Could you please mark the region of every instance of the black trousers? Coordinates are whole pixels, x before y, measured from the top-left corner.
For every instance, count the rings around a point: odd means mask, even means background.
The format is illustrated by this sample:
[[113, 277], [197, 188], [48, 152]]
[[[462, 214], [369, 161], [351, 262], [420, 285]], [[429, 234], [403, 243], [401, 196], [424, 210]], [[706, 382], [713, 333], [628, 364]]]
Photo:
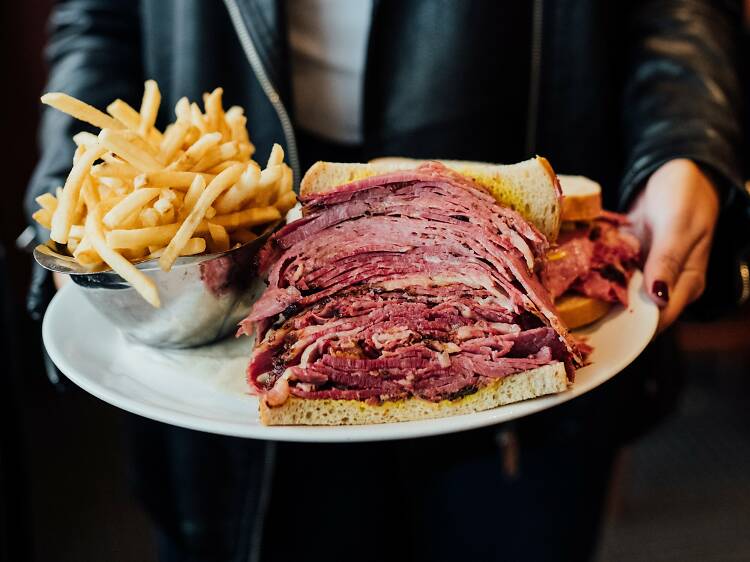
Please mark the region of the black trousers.
[[137, 491], [157, 526], [161, 561], [347, 561], [413, 560], [418, 561], [589, 560], [595, 546], [616, 446], [580, 438], [536, 442], [525, 438], [523, 428], [503, 426], [441, 437], [396, 442], [341, 445], [270, 443], [209, 435], [172, 427], [130, 416], [129, 433], [134, 447]]

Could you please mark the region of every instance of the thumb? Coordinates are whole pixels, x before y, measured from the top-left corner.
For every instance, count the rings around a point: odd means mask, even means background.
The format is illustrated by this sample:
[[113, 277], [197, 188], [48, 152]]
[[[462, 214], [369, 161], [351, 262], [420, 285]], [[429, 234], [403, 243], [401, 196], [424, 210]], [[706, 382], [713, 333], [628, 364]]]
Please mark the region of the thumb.
[[664, 233], [660, 236], [655, 234], [644, 268], [644, 276], [647, 290], [652, 299], [661, 307], [665, 307], [669, 301], [670, 293], [673, 292], [691, 249], [692, 245], [691, 241], [685, 236]]

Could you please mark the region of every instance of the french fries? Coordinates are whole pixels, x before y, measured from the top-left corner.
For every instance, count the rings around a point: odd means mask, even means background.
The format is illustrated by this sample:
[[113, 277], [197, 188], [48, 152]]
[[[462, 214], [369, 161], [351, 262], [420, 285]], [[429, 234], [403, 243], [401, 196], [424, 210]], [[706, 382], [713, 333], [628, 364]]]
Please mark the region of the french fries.
[[220, 133], [215, 132], [202, 134], [185, 152], [180, 158], [171, 164], [168, 169], [177, 170], [188, 170], [197, 164], [210, 149], [219, 144], [222, 138]]
[[159, 106], [161, 101], [161, 95], [155, 80], [147, 80], [145, 83], [144, 93], [140, 113], [140, 121], [138, 131], [141, 137], [146, 138], [150, 132], [155, 123]]
[[261, 172], [259, 166], [253, 162], [250, 162], [235, 185], [230, 188], [220, 197], [215, 206], [217, 212], [222, 214], [230, 212], [234, 209], [240, 208], [245, 202], [250, 200], [255, 194], [259, 187], [260, 177]]
[[103, 146], [93, 145], [87, 149], [73, 166], [63, 188], [62, 196], [52, 217], [50, 238], [54, 241], [63, 244], [67, 244], [70, 227], [73, 223], [73, 218], [80, 196], [81, 189], [92, 165], [106, 150]]
[[114, 119], [88, 104], [75, 98], [63, 93], [49, 93], [41, 96], [41, 102], [55, 108], [79, 120], [90, 124], [101, 129], [105, 128], [118, 129], [123, 128], [122, 124]]
[[97, 178], [105, 179], [108, 178], [114, 178], [130, 180], [134, 178], [140, 173], [136, 168], [125, 162], [118, 161], [116, 162], [103, 162], [92, 167], [90, 171], [91, 175]]
[[99, 135], [99, 140], [101, 144], [115, 154], [143, 172], [152, 172], [160, 170], [162, 167], [156, 158], [140, 147], [126, 135], [111, 129], [102, 129]]
[[46, 209], [42, 208], [32, 213], [32, 218], [38, 223], [45, 228], [51, 229], [52, 215], [53, 213]]
[[[106, 233], [107, 244], [116, 249], [157, 246], [166, 246], [176, 234], [180, 226], [180, 222], [170, 224], [147, 226], [140, 228], [111, 230]], [[224, 227], [230, 234], [237, 230], [243, 230], [272, 222], [281, 218], [279, 210], [275, 207], [271, 207], [251, 208], [241, 211], [224, 215], [216, 215], [210, 222]], [[199, 235], [205, 235], [208, 231], [208, 222], [202, 221], [194, 232]]]
[[162, 96], [155, 81], [149, 80], [145, 84], [140, 110], [135, 109], [122, 100], [114, 100], [104, 112], [63, 93], [44, 94], [42, 102], [100, 129], [98, 135], [81, 131], [73, 137], [77, 147], [72, 167], [63, 187], [37, 198], [39, 208], [32, 217], [44, 227], [50, 229], [50, 238], [60, 245], [66, 245], [69, 258], [88, 268], [96, 268], [106, 264], [128, 282], [153, 306], [159, 306], [161, 298], [153, 281], [133, 264], [133, 260], [158, 259], [161, 268], [168, 272], [178, 257], [225, 251], [256, 239], [253, 229], [278, 220], [296, 203], [291, 170], [284, 162], [284, 153], [280, 145], [274, 145], [264, 170], [251, 158], [256, 150], [247, 133], [245, 111], [237, 105], [225, 111], [222, 105], [223, 90], [219, 88], [203, 96], [203, 108], [183, 97], [174, 107], [175, 121], [162, 131], [156, 127]]
[[108, 246], [105, 241], [103, 228], [101, 222], [101, 209], [100, 204], [90, 210], [86, 218], [85, 228], [86, 236], [96, 251], [108, 265], [127, 281], [154, 307], [160, 307], [160, 301], [157, 288], [153, 280], [140, 271], [122, 255]]
[[[190, 256], [203, 253], [206, 249], [206, 240], [203, 238], [191, 238], [181, 251], [179, 256]], [[160, 258], [166, 248], [164, 247], [153, 249], [155, 250], [148, 255], [149, 259], [155, 259]]]
[[228, 251], [230, 244], [229, 237], [226, 229], [222, 226], [209, 222], [208, 227], [212, 242], [209, 246], [214, 253]]
[[190, 124], [182, 121], [177, 121], [169, 127], [166, 131], [160, 144], [160, 152], [159, 157], [162, 162], [168, 162], [172, 160], [177, 152], [183, 146], [186, 137], [190, 130]]
[[258, 236], [250, 230], [242, 229], [238, 229], [233, 232], [232, 236], [236, 243], [242, 244], [250, 242], [255, 240]]
[[[275, 221], [281, 218], [281, 213], [275, 206], [267, 206], [265, 207], [252, 207], [244, 210], [222, 215], [217, 215], [210, 220], [215, 224], [219, 224], [229, 230], [249, 228]], [[202, 227], [198, 227], [200, 232]]]
[[110, 228], [114, 228], [118, 225], [123, 223], [132, 213], [139, 213], [143, 207], [153, 199], [160, 195], [161, 190], [157, 188], [143, 188], [132, 192], [114, 206], [103, 218], [103, 223]]
[[192, 236], [195, 230], [202, 221], [208, 209], [217, 197], [237, 181], [244, 170], [244, 165], [239, 164], [229, 168], [216, 176], [200, 195], [190, 212], [168, 245], [166, 250], [159, 260], [159, 264], [162, 270], [169, 271], [174, 261], [178, 256], [183, 247]]
[[58, 202], [56, 197], [49, 193], [46, 193], [36, 197], [35, 201], [40, 205], [41, 209], [45, 210], [51, 213], [53, 213], [57, 207]]

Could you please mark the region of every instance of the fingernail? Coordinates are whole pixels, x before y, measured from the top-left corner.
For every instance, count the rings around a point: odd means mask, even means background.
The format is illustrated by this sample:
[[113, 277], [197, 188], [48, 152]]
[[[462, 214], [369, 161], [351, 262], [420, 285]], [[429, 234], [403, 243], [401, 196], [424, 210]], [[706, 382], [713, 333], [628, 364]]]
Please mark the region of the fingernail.
[[653, 284], [652, 289], [652, 293], [658, 298], [665, 302], [669, 302], [669, 291], [666, 282], [660, 280], [656, 280]]

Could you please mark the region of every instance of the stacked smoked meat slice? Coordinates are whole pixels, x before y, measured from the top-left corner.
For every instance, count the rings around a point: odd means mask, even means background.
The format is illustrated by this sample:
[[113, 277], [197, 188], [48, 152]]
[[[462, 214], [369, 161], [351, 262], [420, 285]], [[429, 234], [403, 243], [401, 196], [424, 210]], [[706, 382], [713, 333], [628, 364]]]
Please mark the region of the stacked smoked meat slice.
[[[307, 177], [302, 186], [303, 217], [277, 232], [262, 251], [259, 266], [270, 285], [240, 328], [258, 339], [248, 370], [249, 383], [261, 396], [261, 419], [267, 424], [331, 424], [372, 423], [426, 418], [471, 412], [566, 389], [580, 360], [573, 342], [557, 315], [548, 292], [537, 278], [549, 245], [544, 235], [519, 213], [501, 205], [478, 182], [432, 161], [410, 170], [396, 170], [355, 181], [327, 184], [318, 176]], [[556, 189], [556, 180], [550, 171], [548, 175], [549, 189]]]

